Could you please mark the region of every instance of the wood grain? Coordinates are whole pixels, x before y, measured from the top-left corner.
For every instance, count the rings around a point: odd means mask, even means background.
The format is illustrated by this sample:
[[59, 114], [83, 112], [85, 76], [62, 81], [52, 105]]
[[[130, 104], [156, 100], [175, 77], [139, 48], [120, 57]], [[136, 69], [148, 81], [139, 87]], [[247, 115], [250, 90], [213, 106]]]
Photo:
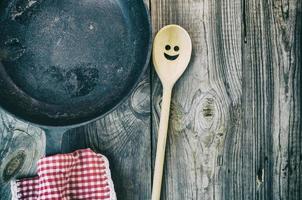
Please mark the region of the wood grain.
[[246, 42], [243, 46], [244, 57], [243, 70], [243, 83], [244, 87], [243, 94], [244, 131], [243, 140], [245, 144], [242, 154], [249, 156], [242, 159], [245, 164], [247, 170], [242, 170], [242, 177], [255, 177], [251, 183], [248, 182], [240, 184], [239, 192], [243, 193], [245, 198], [271, 199], [295, 199], [297, 200], [302, 198], [302, 167], [301, 112], [301, 42], [302, 24], [301, 1], [290, 0], [286, 1], [277, 0], [275, 1], [246, 1], [245, 9], [246, 17]]
[[[184, 76], [177, 84], [174, 93], [170, 126], [170, 136], [167, 149], [165, 181], [162, 199], [215, 199], [222, 195], [221, 184], [219, 180], [219, 173], [224, 161], [224, 147], [226, 136], [239, 133], [240, 123], [235, 124], [241, 97], [241, 25], [240, 1], [211, 2], [207, 1], [154, 1], [152, 13], [153, 25], [157, 29], [166, 24], [175, 23], [180, 25], [187, 29], [192, 38], [193, 46], [193, 54], [191, 63]], [[161, 90], [155, 77], [153, 81], [154, 89], [153, 105], [155, 110], [159, 110], [160, 101], [159, 96]], [[154, 112], [153, 128], [157, 126], [158, 115]], [[230, 54], [235, 56], [225, 56]]]
[[[174, 23], [185, 27], [189, 32], [192, 38], [194, 52], [191, 64], [185, 75], [174, 90], [168, 142], [167, 146], [164, 188], [162, 194], [162, 199], [236, 199], [301, 199], [302, 186], [301, 181], [301, 65], [301, 3], [297, 1], [271, 1], [257, 0], [249, 1], [229, 0], [223, 1], [161, 0], [151, 2], [152, 14], [152, 20], [155, 31], [168, 24]], [[152, 86], [153, 128], [153, 144], [155, 143], [161, 99], [161, 85], [153, 72]], [[153, 150], [153, 160], [155, 154]]]

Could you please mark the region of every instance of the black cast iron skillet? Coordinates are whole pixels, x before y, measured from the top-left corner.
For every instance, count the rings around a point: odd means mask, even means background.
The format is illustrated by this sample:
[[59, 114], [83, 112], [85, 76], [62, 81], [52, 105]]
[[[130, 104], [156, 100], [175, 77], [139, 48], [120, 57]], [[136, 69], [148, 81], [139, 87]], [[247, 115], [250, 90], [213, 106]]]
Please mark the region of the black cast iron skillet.
[[142, 0], [1, 0], [0, 5], [0, 105], [3, 109], [21, 119], [40, 126], [46, 129], [49, 142], [48, 152], [53, 153], [59, 149], [57, 130], [53, 127], [74, 127], [94, 120], [109, 112], [127, 97], [138, 82], [149, 60], [151, 41], [151, 30], [148, 12]]

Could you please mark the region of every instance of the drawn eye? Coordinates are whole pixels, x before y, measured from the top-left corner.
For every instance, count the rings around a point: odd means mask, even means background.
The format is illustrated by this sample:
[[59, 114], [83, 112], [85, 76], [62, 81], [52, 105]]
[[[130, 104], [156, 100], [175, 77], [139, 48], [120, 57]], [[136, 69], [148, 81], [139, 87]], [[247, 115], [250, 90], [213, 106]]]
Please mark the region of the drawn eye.
[[171, 48], [171, 46], [170, 45], [166, 45], [165, 48], [166, 50], [170, 50]]
[[179, 51], [179, 46], [175, 46], [174, 49], [175, 51]]

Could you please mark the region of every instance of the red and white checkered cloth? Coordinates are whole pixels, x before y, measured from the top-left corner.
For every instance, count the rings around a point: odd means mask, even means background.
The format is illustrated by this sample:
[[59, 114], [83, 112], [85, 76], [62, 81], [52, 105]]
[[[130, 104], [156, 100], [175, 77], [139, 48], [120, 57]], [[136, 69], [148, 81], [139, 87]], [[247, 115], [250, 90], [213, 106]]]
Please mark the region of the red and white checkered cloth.
[[113, 183], [112, 181], [107, 158], [102, 155], [94, 153], [91, 149], [83, 149], [67, 154], [60, 154], [40, 159], [37, 164], [37, 170], [38, 176], [33, 178], [18, 180], [14, 184], [17, 190], [17, 200], [70, 200], [74, 199], [79, 200], [116, 200]]

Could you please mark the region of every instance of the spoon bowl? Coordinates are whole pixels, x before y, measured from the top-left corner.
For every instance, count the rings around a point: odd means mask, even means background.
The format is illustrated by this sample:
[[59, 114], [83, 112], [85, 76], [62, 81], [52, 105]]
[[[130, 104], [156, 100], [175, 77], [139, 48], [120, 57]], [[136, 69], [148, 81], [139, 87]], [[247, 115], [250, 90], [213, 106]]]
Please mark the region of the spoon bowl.
[[181, 27], [177, 25], [168, 25], [160, 30], [156, 36], [154, 40], [153, 49], [153, 62], [156, 71], [163, 85], [164, 86], [168, 85], [172, 87], [184, 72], [188, 65], [191, 57], [192, 49], [192, 44], [191, 39], [189, 35], [186, 30]]

